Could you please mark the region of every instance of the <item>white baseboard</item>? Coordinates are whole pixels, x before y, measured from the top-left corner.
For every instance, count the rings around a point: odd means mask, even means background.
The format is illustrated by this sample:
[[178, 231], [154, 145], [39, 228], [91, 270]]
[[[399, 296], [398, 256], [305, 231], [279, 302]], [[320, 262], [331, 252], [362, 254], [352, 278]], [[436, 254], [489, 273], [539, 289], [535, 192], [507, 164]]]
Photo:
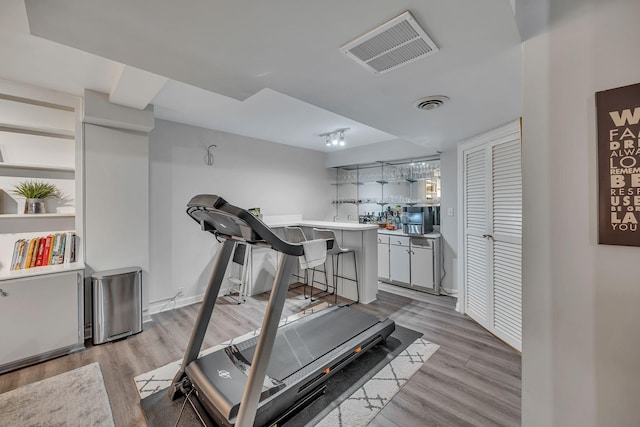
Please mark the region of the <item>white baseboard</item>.
[[455, 297], [457, 298], [458, 294], [458, 290], [456, 289], [448, 289], [444, 287], [441, 287], [441, 291], [442, 290], [447, 294], [450, 296]]
[[150, 320], [150, 316], [161, 312], [171, 310], [189, 305], [200, 302], [202, 301], [204, 294], [200, 295], [180, 298], [176, 298], [173, 302], [171, 299], [166, 300], [162, 300], [155, 302], [150, 303], [146, 311], [145, 315], [145, 319], [148, 317]]

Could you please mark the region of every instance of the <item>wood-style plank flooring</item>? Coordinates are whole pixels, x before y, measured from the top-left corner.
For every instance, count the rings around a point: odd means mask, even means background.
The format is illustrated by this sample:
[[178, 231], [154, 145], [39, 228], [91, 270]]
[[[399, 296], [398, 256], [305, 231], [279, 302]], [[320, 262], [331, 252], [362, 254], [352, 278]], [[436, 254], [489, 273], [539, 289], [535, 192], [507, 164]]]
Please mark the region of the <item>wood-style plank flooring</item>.
[[[377, 301], [367, 305], [359, 304], [354, 307], [381, 317], [390, 317], [400, 325], [423, 333], [425, 339], [440, 345], [439, 349], [380, 413], [370, 425], [379, 426], [520, 426], [521, 379], [521, 356], [467, 317], [455, 312], [455, 299], [448, 297], [431, 295], [381, 283]], [[133, 378], [138, 375], [182, 357], [200, 304], [195, 304], [154, 315], [153, 322], [145, 324], [143, 333], [118, 342], [88, 348], [84, 351], [5, 374], [0, 376], [0, 393], [95, 362], [100, 363], [117, 427], [141, 426], [145, 424]], [[259, 295], [240, 305], [219, 299], [203, 348], [259, 328], [268, 295]], [[296, 289], [290, 292], [284, 312], [287, 316], [309, 306]]]

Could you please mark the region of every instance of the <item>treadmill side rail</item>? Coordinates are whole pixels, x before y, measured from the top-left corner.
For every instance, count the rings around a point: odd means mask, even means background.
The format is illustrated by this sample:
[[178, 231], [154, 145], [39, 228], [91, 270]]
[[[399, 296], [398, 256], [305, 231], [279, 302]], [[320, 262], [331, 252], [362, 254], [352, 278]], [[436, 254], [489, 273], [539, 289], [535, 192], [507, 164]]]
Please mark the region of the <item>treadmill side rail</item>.
[[232, 254], [235, 243], [232, 239], [226, 239], [223, 244], [217, 255], [204, 298], [201, 304], [197, 319], [188, 344], [183, 361], [179, 370], [175, 376], [169, 389], [169, 396], [173, 401], [184, 394], [182, 388], [183, 382], [185, 378], [185, 369], [192, 361], [196, 360], [201, 349], [202, 345], [207, 329], [224, 277], [228, 263]]
[[284, 254], [281, 260], [273, 286], [265, 314], [262, 327], [239, 409], [237, 420], [235, 425], [239, 427], [253, 427], [264, 380], [274, 344], [288, 289], [288, 283], [293, 271], [294, 265], [298, 262], [297, 258], [291, 255]]

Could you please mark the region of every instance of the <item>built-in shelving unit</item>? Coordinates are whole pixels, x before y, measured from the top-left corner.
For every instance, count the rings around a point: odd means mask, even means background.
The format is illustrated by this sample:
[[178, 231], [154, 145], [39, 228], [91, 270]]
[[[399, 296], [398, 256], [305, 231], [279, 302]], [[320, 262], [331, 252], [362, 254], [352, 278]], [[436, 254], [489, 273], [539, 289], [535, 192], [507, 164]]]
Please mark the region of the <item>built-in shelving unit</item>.
[[21, 133], [42, 136], [73, 140], [75, 139], [74, 130], [68, 129], [60, 129], [37, 125], [33, 126], [26, 126], [15, 124], [0, 123], [0, 131], [7, 132]]
[[[75, 172], [82, 170], [82, 98], [44, 89], [4, 81], [0, 81], [0, 290], [0, 323], [13, 325], [0, 331], [0, 373], [74, 351], [83, 347], [84, 338], [83, 291], [84, 272], [82, 234], [82, 211], [76, 208], [81, 206], [82, 182]], [[77, 235], [75, 262], [70, 262], [15, 270], [11, 269], [15, 242], [21, 239], [28, 241], [53, 234], [73, 232]], [[14, 194], [14, 186], [25, 181], [42, 181], [56, 185], [61, 197], [45, 201], [46, 213], [36, 214], [24, 214], [25, 199]]]
[[[0, 83], [0, 275], [7, 271], [15, 240], [22, 238], [34, 238], [33, 233], [77, 230], [76, 212], [78, 188], [81, 184], [76, 179], [76, 170], [81, 159], [76, 137], [81, 131], [81, 99], [52, 91], [5, 82]], [[48, 199], [45, 204], [46, 214], [24, 215], [25, 199], [14, 194], [12, 190], [20, 182], [37, 180], [53, 184], [61, 191], [61, 199]], [[14, 230], [8, 229], [2, 222], [20, 220], [21, 224]], [[29, 230], [29, 224], [33, 224], [33, 229]]]
[[29, 269], [8, 271], [0, 273], [0, 282], [13, 279], [46, 275], [63, 272], [74, 271], [84, 269], [84, 264], [80, 262], [72, 262], [74, 263], [34, 267]]
[[[45, 213], [43, 214], [38, 214], [37, 219], [52, 218], [64, 218], [66, 217], [71, 218], [75, 217], [75, 213]], [[0, 220], [4, 219], [13, 218], [17, 218], [31, 221], [34, 220], [33, 215], [21, 214], [0, 214]]]
[[359, 217], [368, 213], [380, 213], [389, 207], [416, 206], [424, 206], [439, 205], [440, 191], [440, 163], [437, 157], [409, 160], [377, 162], [372, 164], [354, 165], [336, 168], [336, 196], [334, 202], [336, 206], [336, 217], [348, 221], [357, 221]]
[[5, 163], [0, 163], [0, 170], [5, 169], [13, 169], [29, 171], [45, 171], [58, 172], [75, 173], [75, 168], [73, 167], [56, 166], [48, 165], [21, 164], [8, 163], [3, 162]]

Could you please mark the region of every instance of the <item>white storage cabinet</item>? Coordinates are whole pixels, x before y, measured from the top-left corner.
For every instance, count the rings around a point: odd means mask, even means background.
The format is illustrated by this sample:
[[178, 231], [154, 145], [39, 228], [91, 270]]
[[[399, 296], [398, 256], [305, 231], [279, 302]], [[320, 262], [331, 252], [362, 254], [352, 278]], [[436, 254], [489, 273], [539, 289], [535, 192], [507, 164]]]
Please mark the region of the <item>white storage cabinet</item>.
[[4, 327], [0, 329], [0, 373], [25, 365], [55, 357], [83, 347], [83, 327], [81, 314], [83, 305], [83, 271], [68, 271], [63, 273], [48, 274], [40, 276], [0, 281], [0, 312]]
[[411, 239], [410, 254], [411, 276], [411, 283], [412, 287], [417, 287], [432, 291], [435, 291], [434, 274], [434, 256], [433, 245], [436, 240], [432, 239], [418, 238], [420, 239]]
[[389, 240], [390, 240], [388, 235], [378, 235], [378, 278], [385, 280], [389, 280], [390, 276], [390, 249]]
[[409, 250], [410, 242], [409, 236], [390, 236], [390, 280], [393, 282], [398, 282], [402, 284], [410, 284], [410, 248]]

